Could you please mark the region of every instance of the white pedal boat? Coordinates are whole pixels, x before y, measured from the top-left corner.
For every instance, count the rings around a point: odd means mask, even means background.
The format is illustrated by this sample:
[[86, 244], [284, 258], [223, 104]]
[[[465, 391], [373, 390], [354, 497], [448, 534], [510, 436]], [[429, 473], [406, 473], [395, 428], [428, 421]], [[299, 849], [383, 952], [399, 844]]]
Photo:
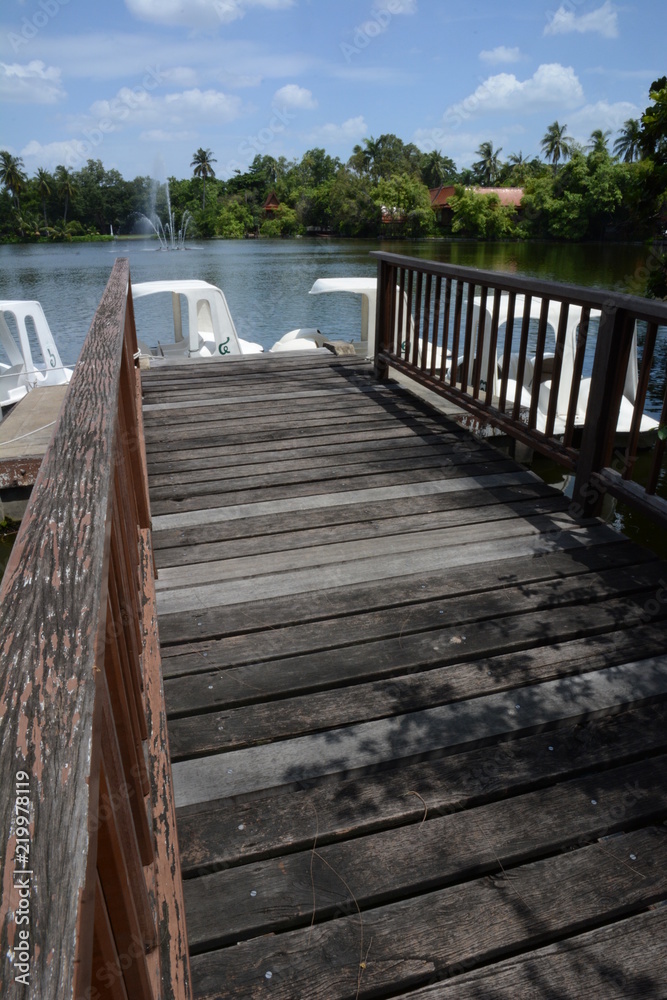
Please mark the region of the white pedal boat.
[[[345, 293], [358, 295], [361, 299], [361, 319], [359, 340], [350, 340], [354, 347], [356, 354], [366, 358], [373, 358], [375, 351], [375, 341], [377, 282], [377, 277], [340, 277], [338, 278], [320, 278], [316, 280], [310, 290], [309, 294], [316, 295], [330, 293]], [[308, 328], [298, 328], [284, 335], [270, 348], [271, 352], [314, 349], [322, 347], [326, 342], [342, 339], [335, 333], [324, 336], [318, 329]], [[441, 363], [441, 347], [436, 347], [435, 366], [439, 367]], [[431, 344], [426, 347], [425, 365], [430, 366]], [[418, 363], [422, 362], [423, 343], [420, 338], [418, 350]], [[414, 335], [414, 323], [411, 317], [410, 324], [411, 335]]]
[[[170, 296], [173, 321], [173, 340], [159, 340], [156, 346], [151, 346], [141, 339], [141, 321], [137, 318], [138, 345], [142, 356], [153, 358], [175, 359], [180, 358], [208, 358], [261, 353], [264, 349], [261, 345], [244, 340], [238, 336], [226, 299], [221, 289], [207, 282], [198, 280], [159, 280], [132, 285], [132, 294], [134, 301], [155, 295]], [[186, 310], [185, 322], [183, 315], [183, 305]]]

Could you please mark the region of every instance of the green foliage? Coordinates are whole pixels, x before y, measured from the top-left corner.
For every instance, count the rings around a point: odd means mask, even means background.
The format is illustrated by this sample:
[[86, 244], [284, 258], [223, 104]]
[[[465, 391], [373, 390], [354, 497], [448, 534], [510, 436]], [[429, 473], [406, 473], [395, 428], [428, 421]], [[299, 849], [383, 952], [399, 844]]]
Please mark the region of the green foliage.
[[525, 235], [569, 240], [600, 239], [611, 229], [622, 230], [624, 221], [621, 209], [630, 176], [640, 165], [625, 165], [613, 160], [605, 148], [599, 146], [587, 156], [579, 151], [574, 151], [569, 161], [554, 175], [533, 177], [526, 184], [522, 206], [524, 213], [521, 229]]
[[439, 151], [434, 150], [430, 152], [422, 155], [420, 166], [421, 179], [426, 185], [430, 189], [438, 187], [447, 183], [452, 183], [456, 178], [456, 165], [452, 159], [444, 155]]
[[515, 235], [515, 213], [511, 207], [503, 206], [496, 194], [481, 194], [458, 185], [450, 202], [453, 211], [452, 232], [479, 239], [491, 239], [508, 238]]
[[297, 235], [302, 229], [298, 219], [297, 212], [288, 206], [280, 204], [279, 208], [272, 213], [272, 217], [266, 220], [261, 226], [260, 231], [260, 235], [266, 237], [281, 237]]
[[368, 177], [358, 176], [348, 170], [344, 169], [339, 172], [331, 189], [331, 207], [333, 223], [332, 230], [341, 236], [376, 236], [381, 230], [381, 207], [373, 198], [373, 186]]
[[254, 229], [254, 221], [252, 213], [242, 201], [232, 200], [220, 208], [216, 221], [216, 235], [227, 239], [241, 239]]
[[651, 157], [659, 166], [667, 166], [667, 76], [663, 76], [652, 84], [649, 94], [652, 104], [647, 108], [642, 116], [641, 145], [644, 154]]
[[389, 179], [379, 181], [372, 196], [374, 201], [380, 208], [382, 215], [391, 218], [404, 227], [406, 235], [417, 237], [428, 235], [434, 231], [435, 223], [428, 188], [418, 177], [404, 172]]
[[406, 144], [394, 134], [383, 134], [377, 140], [372, 137], [363, 140], [363, 146], [356, 144], [347, 166], [358, 175], [368, 177], [374, 182], [390, 178], [399, 173], [419, 174], [423, 153], [413, 144]]

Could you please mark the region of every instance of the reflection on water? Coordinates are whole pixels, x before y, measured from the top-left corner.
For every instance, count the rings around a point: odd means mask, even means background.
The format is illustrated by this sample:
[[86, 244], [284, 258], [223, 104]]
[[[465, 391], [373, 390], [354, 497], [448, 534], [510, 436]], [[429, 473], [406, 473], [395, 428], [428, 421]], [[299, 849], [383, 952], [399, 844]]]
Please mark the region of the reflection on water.
[[[160, 253], [152, 242], [118, 240], [112, 243], [0, 246], [0, 299], [36, 299], [41, 302], [65, 363], [75, 362], [117, 256], [129, 257], [133, 282], [172, 278], [199, 278], [223, 288], [240, 336], [269, 348], [285, 332], [300, 326], [317, 328], [336, 337], [359, 337], [360, 305], [357, 296], [307, 295], [316, 277], [375, 276], [377, 266], [369, 252], [380, 249], [399, 254], [575, 284], [638, 293], [649, 250], [640, 244], [481, 243], [462, 241], [383, 242], [324, 239], [209, 241], [179, 253]], [[640, 516], [624, 510], [613, 515], [619, 528], [651, 544], [667, 545]], [[149, 301], [137, 302], [137, 324], [140, 338], [152, 344], [166, 336], [158, 321], [143, 310]], [[663, 372], [667, 353], [667, 343], [659, 338], [656, 353]], [[542, 466], [540, 472], [545, 478], [563, 477], [561, 470]], [[667, 473], [662, 472], [660, 493], [667, 494]]]

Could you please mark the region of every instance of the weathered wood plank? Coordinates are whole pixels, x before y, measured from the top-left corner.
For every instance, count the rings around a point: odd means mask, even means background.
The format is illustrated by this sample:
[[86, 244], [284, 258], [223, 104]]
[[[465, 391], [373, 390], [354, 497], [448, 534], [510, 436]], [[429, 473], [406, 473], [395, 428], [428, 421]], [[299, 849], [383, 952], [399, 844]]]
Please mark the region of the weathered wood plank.
[[[418, 468], [390, 473], [370, 472], [331, 479], [323, 478], [313, 483], [305, 482], [294, 485], [276, 485], [262, 489], [263, 502], [285, 499], [292, 501], [301, 497], [326, 495], [358, 489], [384, 487], [393, 488], [397, 485], [422, 483], [451, 478], [479, 477], [514, 472], [514, 463], [496, 454], [492, 460], [486, 458], [461, 465], [449, 465], [445, 463], [433, 468]], [[214, 488], [219, 484], [207, 484], [209, 489], [195, 496], [190, 496], [188, 489], [181, 489], [168, 499], [156, 499], [151, 503], [156, 515], [215, 508], [220, 506], [221, 500], [231, 506], [253, 502], [257, 497], [257, 490], [251, 484], [226, 491], [223, 496]]]
[[566, 686], [559, 680], [524, 686], [474, 699], [372, 722], [352, 725], [331, 735], [325, 732], [262, 746], [176, 763], [173, 767], [176, 807], [300, 782], [327, 774], [345, 774], [385, 762], [457, 747], [477, 741], [570, 719], [576, 720], [667, 695], [667, 677], [662, 656], [578, 675], [571, 678]]
[[173, 514], [157, 515], [153, 517], [153, 528], [156, 532], [172, 529], [193, 529], [199, 526], [250, 517], [273, 516], [285, 513], [299, 513], [310, 510], [322, 510], [334, 507], [354, 506], [379, 502], [386, 506], [391, 501], [421, 496], [428, 497], [443, 493], [467, 492], [474, 489], [493, 489], [505, 486], [531, 485], [535, 479], [530, 473], [510, 471], [490, 474], [484, 476], [435, 479], [427, 482], [344, 490], [339, 492], [304, 495], [297, 497], [288, 497], [281, 500], [261, 500], [256, 497], [254, 502], [221, 505], [204, 510], [197, 510]]
[[[388, 438], [373, 443], [337, 441], [315, 448], [300, 447], [276, 452], [268, 443], [254, 451], [244, 449], [239, 453], [231, 453], [226, 449], [215, 449], [212, 454], [190, 454], [187, 458], [175, 462], [168, 453], [162, 462], [151, 462], [151, 483], [153, 487], [179, 482], [190, 482], [194, 474], [206, 478], [237, 478], [245, 476], [326, 468], [334, 458], [350, 465], [368, 462], [375, 463], [398, 458], [422, 455], [426, 457], [446, 456], [451, 462], [453, 449], [464, 451], [459, 439], [438, 434], [428, 436]], [[469, 453], [480, 452], [474, 446], [464, 449]]]
[[227, 606], [246, 602], [297, 594], [309, 594], [321, 587], [346, 587], [351, 584], [432, 571], [438, 569], [541, 554], [556, 548], [569, 549], [609, 539], [611, 531], [603, 525], [567, 527], [552, 519], [550, 523], [510, 522], [512, 530], [504, 523], [487, 526], [486, 537], [458, 545], [453, 542], [443, 550], [432, 549], [427, 545], [402, 552], [368, 557], [362, 560], [332, 563], [324, 577], [320, 564], [309, 568], [260, 573], [250, 578], [242, 578], [161, 591], [159, 597], [159, 614], [165, 614]]
[[[335, 564], [371, 559], [377, 551], [377, 538], [371, 537], [348, 541], [343, 538], [324, 545], [314, 545], [295, 551], [285, 550], [210, 561], [198, 564], [162, 569], [157, 587], [158, 591], [172, 590], [176, 588], [205, 585], [218, 581], [226, 581], [242, 576], [246, 579], [253, 577], [298, 570], [302, 571], [314, 566], [326, 566], [330, 572]], [[395, 535], [392, 539], [392, 554], [406, 556], [425, 550], [437, 550], [446, 561], [449, 548], [484, 544], [500, 538], [519, 538], [526, 534], [569, 530], [571, 523], [567, 515], [557, 510], [542, 516], [515, 517], [507, 521], [492, 521], [479, 524], [411, 531]], [[597, 526], [593, 520], [588, 526]]]
[[316, 846], [316, 853], [305, 851], [188, 880], [184, 886], [190, 946], [193, 955], [271, 931], [276, 933], [317, 920], [335, 918], [349, 897], [341, 880], [354, 889], [355, 900], [362, 910], [464, 881], [587, 844], [636, 824], [647, 825], [660, 818], [664, 811], [663, 777], [667, 756], [646, 760], [441, 817], [425, 817], [425, 821], [333, 844]]
[[[394, 578], [390, 576], [370, 582], [311, 592], [306, 601], [289, 596], [225, 606], [224, 615], [218, 605], [180, 613], [160, 615], [160, 629], [163, 657], [178, 656], [189, 651], [184, 644], [196, 643], [192, 650], [198, 657], [210, 652], [209, 640], [312, 622], [384, 608], [402, 609], [404, 620], [410, 606], [426, 600], [441, 600], [467, 594], [474, 598], [475, 606], [489, 594], [510, 587], [563, 577], [574, 577], [601, 569], [643, 564], [656, 559], [650, 553], [624, 540], [607, 541], [603, 544], [592, 545], [522, 556], [516, 552], [511, 562], [504, 559], [444, 567], [430, 572], [421, 564], [417, 573]], [[165, 669], [169, 674], [173, 667], [166, 661]]]
[[466, 974], [464, 964], [455, 965], [448, 970], [448, 979], [402, 996], [396, 1000], [468, 1000], [541, 1000], [552, 997], [562, 1000], [628, 1000], [635, 997], [644, 1000], [662, 1000], [667, 994], [667, 911], [661, 907], [567, 939], [530, 953], [495, 963], [489, 968]]
[[[304, 419], [303, 409], [295, 404], [295, 400], [311, 398], [305, 393], [296, 390], [277, 392], [262, 398], [245, 396], [225, 397], [222, 405], [212, 406], [211, 402], [184, 398], [183, 405], [173, 404], [166, 419], [162, 410], [155, 414], [147, 412], [145, 425], [150, 434], [149, 440], [160, 440], [159, 430], [173, 432], [185, 430], [185, 424], [196, 428], [200, 425], [234, 427], [262, 426], [276, 422], [290, 426], [298, 426]], [[436, 412], [425, 414], [405, 395], [384, 391], [380, 395], [369, 386], [367, 392], [358, 388], [332, 392], [320, 389], [308, 421], [320, 422], [327, 419], [347, 418], [353, 415], [375, 415], [383, 418], [421, 415], [425, 426], [449, 427]], [[226, 409], [235, 402], [233, 409]]]
[[[215, 470], [205, 470], [201, 476], [192, 473], [170, 474], [160, 482], [153, 478], [152, 495], [156, 501], [169, 498], [182, 492], [185, 486], [189, 497], [216, 491], [223, 497], [225, 493], [236, 489], [263, 488], [278, 485], [293, 485], [310, 482], [321, 484], [342, 478], [363, 477], [377, 473], [401, 473], [418, 469], [461, 467], [487, 459], [486, 451], [472, 449], [465, 455], [457, 455], [456, 462], [452, 462], [451, 452], [441, 449], [440, 454], [398, 453], [389, 458], [378, 458], [368, 454], [358, 461], [348, 462], [346, 456], [336, 463], [327, 462], [312, 464], [306, 460], [298, 463], [295, 468], [277, 468], [269, 469], [261, 464], [220, 473]], [[501, 456], [495, 455], [496, 460], [502, 460]]]
[[171, 413], [169, 419], [149, 424], [145, 430], [147, 446], [192, 439], [205, 433], [209, 444], [228, 443], [244, 439], [261, 440], [274, 435], [281, 439], [290, 436], [303, 438], [320, 434], [329, 426], [352, 429], [357, 425], [388, 425], [394, 421], [413, 427], [417, 421], [426, 429], [452, 428], [453, 424], [434, 412], [433, 416], [425, 416], [408, 403], [403, 404], [392, 399], [383, 400], [380, 406], [376, 400], [361, 396], [352, 402], [346, 399], [335, 400], [326, 405], [318, 405], [310, 415], [295, 410], [293, 401], [264, 407], [266, 412], [254, 414], [243, 412], [237, 415], [215, 410], [197, 416], [186, 410], [180, 420], [178, 410]]
[[[461, 502], [458, 495], [445, 495], [394, 502], [389, 510], [363, 510], [355, 513], [354, 521], [341, 509], [332, 508], [326, 511], [305, 511], [299, 518], [299, 524], [295, 530], [294, 518], [288, 515], [253, 520], [251, 533], [241, 521], [203, 527], [196, 532], [159, 532], [160, 548], [156, 554], [156, 564], [160, 567], [201, 563], [217, 559], [307, 547], [336, 541], [380, 537], [388, 532], [394, 535], [446, 526], [452, 527], [496, 520], [508, 520], [518, 515], [545, 514], [567, 509], [568, 501], [559, 494], [553, 495], [546, 485], [543, 490], [523, 487], [503, 489], [504, 502], [498, 497], [488, 496], [480, 491], [470, 492], [468, 501]], [[400, 509], [411, 509], [410, 514], [400, 515]], [[309, 524], [318, 522], [320, 527], [308, 528]]]
[[[316, 483], [319, 492], [325, 491], [341, 480], [363, 486], [369, 477], [390, 474], [391, 482], [418, 481], [433, 477], [439, 477], [453, 467], [465, 473], [467, 465], [479, 466], [481, 455], [472, 453], [452, 464], [451, 458], [445, 455], [396, 457], [392, 459], [352, 463], [345, 462], [312, 468], [304, 467], [293, 471], [253, 472], [248, 475], [242, 470], [234, 477], [206, 477], [194, 480], [190, 477], [177, 482], [155, 485], [152, 492], [155, 508], [161, 501], [181, 499], [185, 493], [189, 500], [214, 493], [223, 503], [226, 495], [236, 491], [261, 489], [268, 493], [273, 488], [298, 487], [293, 493], [299, 493], [302, 486]], [[494, 460], [504, 462], [501, 456], [496, 455]]]
[[[388, 975], [394, 989], [401, 988], [401, 960], [418, 954], [423, 962], [431, 961], [440, 975], [466, 962], [471, 968], [517, 951], [542, 945], [565, 933], [584, 930], [603, 922], [640, 911], [665, 897], [664, 867], [667, 862], [667, 835], [664, 830], [650, 828], [512, 869], [509, 873], [436, 891], [412, 900], [363, 911], [361, 923], [345, 887], [341, 888], [341, 912], [354, 915], [274, 936], [267, 936], [192, 958], [194, 989], [196, 998], [263, 997], [266, 992], [265, 971], [271, 971], [271, 996], [283, 1000], [306, 995], [313, 1000], [355, 1000], [361, 983], [363, 997], [386, 984]], [[544, 906], [544, 893], [548, 885], [549, 906]], [[632, 853], [637, 862], [623, 863]]]
[[[381, 680], [275, 700], [251, 701], [251, 692], [245, 691], [246, 706], [234, 707], [218, 697], [217, 673], [198, 674], [166, 682], [167, 705], [174, 715], [170, 723], [172, 752], [175, 758], [239, 748], [390, 716], [397, 712], [415, 711], [471, 697], [477, 697], [524, 682], [528, 671], [536, 683], [622, 663], [633, 655], [652, 656], [662, 653], [667, 637], [666, 628], [648, 630], [643, 627], [560, 643], [558, 653], [548, 647], [521, 651], [523, 655], [501, 655]], [[258, 691], [255, 698], [264, 698]]]
[[491, 745], [437, 759], [405, 764], [400, 768], [376, 770], [360, 779], [311, 781], [289, 790], [278, 789], [268, 796], [243, 800], [227, 799], [177, 809], [184, 873], [192, 876], [307, 849], [316, 841], [320, 846], [348, 838], [352, 829], [357, 836], [424, 820], [425, 807], [429, 817], [446, 815], [496, 799], [521, 793], [607, 767], [614, 762], [619, 766], [667, 749], [663, 702], [641, 708]]
[[148, 456], [148, 467], [150, 472], [167, 470], [181, 463], [209, 463], [233, 464], [238, 457], [242, 463], [244, 455], [254, 460], [265, 455], [269, 446], [273, 458], [288, 457], [298, 457], [305, 454], [336, 454], [343, 450], [362, 449], [374, 449], [391, 448], [393, 444], [418, 445], [422, 440], [428, 443], [438, 442], [456, 444], [461, 440], [451, 432], [420, 432], [418, 424], [407, 426], [401, 423], [394, 426], [382, 423], [369, 429], [348, 430], [342, 427], [333, 439], [330, 431], [307, 437], [288, 437], [268, 442], [264, 437], [254, 441], [246, 439], [243, 443], [242, 455], [238, 455], [239, 449], [230, 449], [225, 443], [212, 446], [204, 439], [192, 442], [188, 448], [159, 448], [154, 445]]
[[[402, 612], [395, 607], [320, 620], [314, 623], [269, 628], [226, 637], [224, 641], [200, 643], [191, 651], [182, 651], [180, 656], [173, 647], [164, 669], [166, 677], [204, 671], [211, 672], [231, 666], [304, 653], [350, 646], [354, 644], [448, 627], [460, 627], [469, 623], [572, 604], [580, 604], [585, 598], [592, 602], [615, 596], [636, 593], [659, 586], [662, 571], [659, 563], [624, 569], [614, 568], [574, 579], [570, 576], [536, 582], [509, 583], [498, 590], [486, 594], [483, 602], [472, 600], [470, 590], [463, 596], [440, 600], [416, 601]], [[262, 626], [258, 616], [257, 629]]]

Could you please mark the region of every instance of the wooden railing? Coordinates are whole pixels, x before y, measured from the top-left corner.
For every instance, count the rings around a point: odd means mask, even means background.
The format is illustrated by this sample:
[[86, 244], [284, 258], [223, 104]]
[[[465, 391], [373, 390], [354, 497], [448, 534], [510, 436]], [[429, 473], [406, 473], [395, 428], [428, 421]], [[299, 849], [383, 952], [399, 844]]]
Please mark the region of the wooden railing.
[[[378, 290], [375, 361], [378, 378], [385, 378], [390, 368], [403, 373], [489, 425], [539, 451], [575, 474], [573, 513], [585, 516], [599, 513], [606, 492], [667, 527], [667, 502], [656, 494], [664, 457], [667, 410], [665, 341], [660, 342], [659, 327], [667, 325], [667, 302], [462, 267], [378, 252]], [[635, 479], [639, 446], [651, 450], [641, 482]], [[650, 390], [655, 418], [644, 415]], [[637, 340], [642, 361], [637, 365]]]
[[156, 623], [154, 577], [135, 332], [127, 260], [118, 260], [89, 331], [0, 588], [0, 711], [3, 738], [0, 749], [2, 875], [0, 995], [55, 1000], [189, 998], [190, 982]]

